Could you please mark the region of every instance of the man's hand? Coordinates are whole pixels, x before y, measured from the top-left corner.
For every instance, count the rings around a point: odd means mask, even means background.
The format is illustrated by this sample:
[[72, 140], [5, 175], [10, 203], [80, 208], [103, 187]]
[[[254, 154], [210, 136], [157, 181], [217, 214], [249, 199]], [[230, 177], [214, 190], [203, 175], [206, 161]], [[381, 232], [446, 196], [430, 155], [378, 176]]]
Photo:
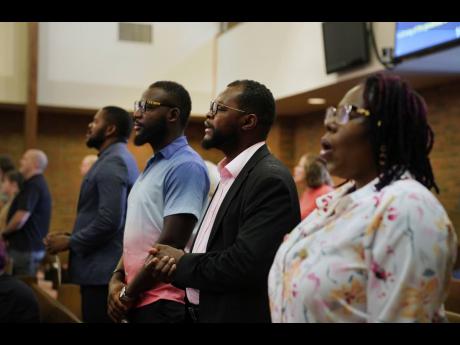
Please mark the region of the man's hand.
[[159, 259], [163, 258], [164, 256], [168, 256], [169, 258], [173, 258], [176, 264], [177, 264], [182, 257], [185, 253], [184, 251], [167, 245], [160, 244], [156, 244], [149, 250], [149, 254], [153, 255]]
[[157, 257], [149, 256], [144, 264], [144, 268], [146, 272], [152, 276], [155, 280], [164, 282], [165, 283], [171, 283], [171, 277], [176, 269], [175, 259], [167, 256], [163, 256], [162, 259], [158, 259]]
[[122, 319], [126, 318], [126, 313], [132, 306], [127, 303], [123, 303], [120, 299], [120, 294], [121, 290], [124, 285], [122, 281], [112, 279], [109, 284], [108, 299], [108, 310], [107, 312], [109, 317], [116, 323], [120, 323]]
[[50, 234], [44, 239], [44, 243], [48, 252], [53, 255], [58, 253], [69, 249], [70, 241], [70, 236], [66, 234], [59, 233], [57, 234]]
[[168, 245], [156, 244], [149, 252], [150, 255], [147, 259], [145, 265], [146, 269], [157, 279], [162, 281], [168, 284], [171, 280], [172, 275], [176, 269], [176, 265], [182, 257], [185, 254], [183, 250], [177, 249]]

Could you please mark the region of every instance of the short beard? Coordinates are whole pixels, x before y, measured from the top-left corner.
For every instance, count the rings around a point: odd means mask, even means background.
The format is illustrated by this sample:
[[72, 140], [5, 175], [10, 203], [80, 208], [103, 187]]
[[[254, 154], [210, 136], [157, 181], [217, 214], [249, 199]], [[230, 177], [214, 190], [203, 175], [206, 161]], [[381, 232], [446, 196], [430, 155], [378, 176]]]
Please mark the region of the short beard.
[[140, 133], [135, 135], [134, 140], [134, 145], [139, 146], [143, 145], [146, 143], [154, 144], [158, 144], [163, 142], [167, 134], [167, 125], [165, 117], [161, 117], [158, 121], [150, 126], [146, 126], [142, 127]]
[[237, 139], [235, 133], [231, 135], [226, 136], [221, 133], [220, 131], [213, 128], [213, 132], [211, 138], [208, 139], [204, 138], [202, 139], [201, 144], [202, 147], [207, 150], [213, 148], [220, 149], [225, 145], [227, 145], [237, 141]]
[[104, 135], [104, 130], [106, 129], [102, 129], [96, 133], [95, 134], [95, 135], [88, 138], [86, 142], [87, 147], [92, 148], [99, 150], [106, 139]]

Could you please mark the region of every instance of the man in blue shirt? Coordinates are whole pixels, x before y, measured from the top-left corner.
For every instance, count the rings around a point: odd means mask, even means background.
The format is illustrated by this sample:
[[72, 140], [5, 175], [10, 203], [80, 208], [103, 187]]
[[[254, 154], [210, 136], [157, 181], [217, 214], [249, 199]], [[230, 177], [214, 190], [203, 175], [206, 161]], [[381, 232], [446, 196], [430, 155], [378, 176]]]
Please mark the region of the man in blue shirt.
[[132, 130], [132, 119], [128, 112], [118, 107], [109, 106], [103, 108], [96, 113], [93, 120], [89, 125], [86, 145], [99, 150], [99, 158], [85, 176], [81, 186], [77, 212], [77, 216], [72, 234], [57, 233], [49, 235], [46, 240], [47, 248], [51, 254], [70, 249], [69, 268], [72, 282], [81, 285], [82, 309], [83, 322], [110, 322], [107, 313], [107, 304], [108, 282], [122, 252], [123, 231], [126, 217], [127, 197], [138, 175], [138, 169], [134, 158], [127, 148], [127, 142]]
[[156, 283], [144, 269], [145, 261], [151, 246], [157, 243], [169, 244], [174, 247], [183, 249], [187, 243], [196, 223], [201, 216], [206, 201], [209, 188], [209, 179], [204, 161], [188, 144], [184, 132], [191, 110], [191, 101], [188, 92], [178, 83], [167, 81], [161, 81], [153, 84], [143, 93], [142, 100], [135, 103], [134, 126], [136, 132], [135, 145], [150, 144], [154, 152], [143, 172], [134, 185], [128, 200], [128, 207], [123, 246], [123, 255], [109, 285], [109, 314], [114, 321], [125, 319], [132, 323], [151, 322], [159, 323], [182, 322], [185, 316], [184, 299], [184, 291], [166, 283]]

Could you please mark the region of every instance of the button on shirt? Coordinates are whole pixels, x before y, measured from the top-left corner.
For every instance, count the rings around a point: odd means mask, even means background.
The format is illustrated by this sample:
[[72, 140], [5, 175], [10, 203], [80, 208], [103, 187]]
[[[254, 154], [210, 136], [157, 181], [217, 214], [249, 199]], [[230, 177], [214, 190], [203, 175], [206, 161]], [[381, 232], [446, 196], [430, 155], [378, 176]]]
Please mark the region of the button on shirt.
[[[218, 211], [227, 193], [243, 168], [258, 149], [263, 146], [266, 142], [259, 142], [248, 148], [242, 152], [230, 162], [225, 158], [217, 164], [221, 180], [218, 187], [206, 213], [197, 235], [197, 237], [192, 249], [192, 253], [205, 253], [210, 234]], [[199, 290], [195, 289], [187, 288], [186, 291], [189, 302], [198, 305], [199, 303]]]
[[[139, 271], [148, 255], [148, 251], [158, 240], [162, 231], [164, 217], [176, 214], [192, 214], [199, 220], [204, 206], [207, 201], [207, 195], [209, 188], [209, 180], [205, 164], [199, 155], [189, 146], [185, 136], [181, 136], [160, 151], [154, 154], [147, 164], [146, 168], [137, 180], [132, 189], [128, 199], [128, 206], [124, 237], [123, 260], [128, 285]], [[159, 283], [154, 289], [144, 292], [139, 301], [137, 307], [149, 304], [161, 299], [171, 300], [184, 303], [184, 291], [174, 287], [170, 284]]]

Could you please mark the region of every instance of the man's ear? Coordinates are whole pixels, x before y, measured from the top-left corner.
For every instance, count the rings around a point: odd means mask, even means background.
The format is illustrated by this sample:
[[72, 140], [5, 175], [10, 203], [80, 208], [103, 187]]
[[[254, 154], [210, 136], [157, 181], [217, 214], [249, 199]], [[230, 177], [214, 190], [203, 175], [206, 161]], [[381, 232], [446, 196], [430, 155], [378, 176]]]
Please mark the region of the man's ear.
[[242, 117], [243, 122], [242, 129], [243, 130], [248, 131], [246, 130], [251, 130], [255, 128], [257, 126], [258, 120], [257, 116], [254, 114], [247, 114]]
[[169, 112], [167, 114], [166, 118], [168, 122], [175, 122], [180, 120], [180, 109], [176, 107], [172, 108], [171, 108]]
[[107, 126], [105, 130], [105, 134], [107, 138], [108, 137], [114, 136], [117, 130], [116, 126], [114, 124], [111, 124], [107, 125]]

